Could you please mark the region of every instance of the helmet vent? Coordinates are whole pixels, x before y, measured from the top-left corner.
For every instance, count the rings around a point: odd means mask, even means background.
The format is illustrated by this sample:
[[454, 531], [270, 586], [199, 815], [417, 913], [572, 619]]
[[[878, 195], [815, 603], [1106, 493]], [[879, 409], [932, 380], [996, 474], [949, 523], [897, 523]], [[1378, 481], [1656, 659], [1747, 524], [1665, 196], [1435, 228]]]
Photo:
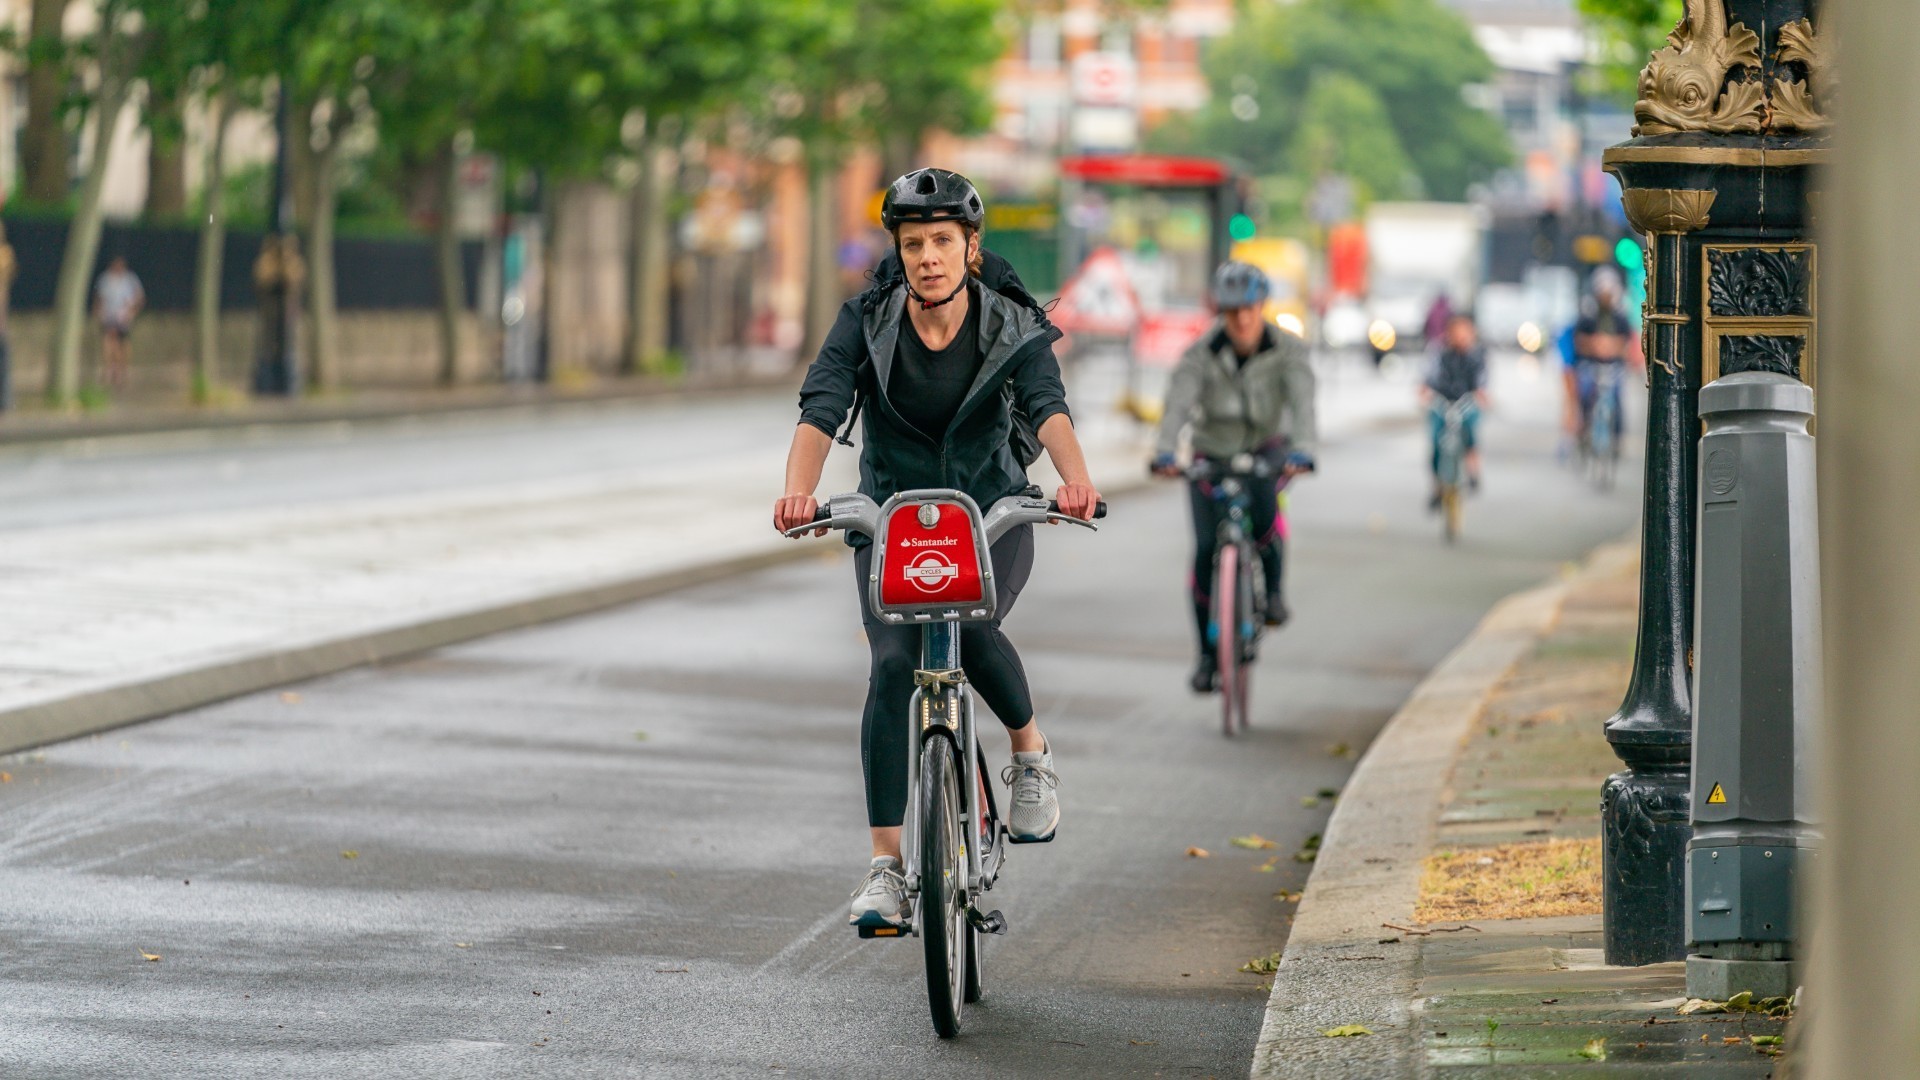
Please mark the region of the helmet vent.
[[927, 195], [935, 194], [938, 190], [938, 181], [930, 171], [923, 171], [920, 175], [916, 185], [916, 194]]

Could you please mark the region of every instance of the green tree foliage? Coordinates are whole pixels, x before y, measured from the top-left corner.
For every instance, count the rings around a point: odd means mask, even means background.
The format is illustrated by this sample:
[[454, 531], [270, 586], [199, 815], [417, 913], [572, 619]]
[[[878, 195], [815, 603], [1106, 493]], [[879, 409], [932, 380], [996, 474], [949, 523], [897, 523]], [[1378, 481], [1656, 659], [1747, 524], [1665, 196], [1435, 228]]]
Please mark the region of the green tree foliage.
[[1462, 88], [1491, 79], [1495, 70], [1462, 18], [1436, 0], [1300, 0], [1294, 4], [1261, 6], [1247, 12], [1234, 33], [1211, 46], [1204, 61], [1212, 99], [1189, 133], [1162, 134], [1159, 141], [1238, 158], [1297, 198], [1323, 172], [1345, 172], [1367, 198], [1422, 197], [1455, 201], [1510, 160], [1511, 150], [1498, 119], [1464, 102]]
[[1579, 0], [1579, 10], [1597, 35], [1602, 55], [1603, 90], [1624, 101], [1631, 100], [1640, 70], [1646, 63], [1651, 52], [1663, 46], [1665, 36], [1677, 26], [1684, 14], [1683, 0]]

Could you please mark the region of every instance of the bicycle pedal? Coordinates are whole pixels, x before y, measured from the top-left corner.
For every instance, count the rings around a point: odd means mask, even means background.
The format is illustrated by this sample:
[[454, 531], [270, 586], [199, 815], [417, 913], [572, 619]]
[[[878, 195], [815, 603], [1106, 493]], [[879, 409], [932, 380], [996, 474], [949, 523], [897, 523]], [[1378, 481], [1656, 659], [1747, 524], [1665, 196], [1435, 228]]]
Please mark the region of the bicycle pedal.
[[860, 925], [856, 927], [859, 939], [890, 938], [896, 938], [908, 936], [906, 928], [898, 926], [874, 926]]
[[1008, 929], [1006, 921], [1001, 911], [997, 909], [982, 914], [976, 909], [968, 909], [968, 918], [971, 925], [979, 932], [997, 935], [1005, 935]]

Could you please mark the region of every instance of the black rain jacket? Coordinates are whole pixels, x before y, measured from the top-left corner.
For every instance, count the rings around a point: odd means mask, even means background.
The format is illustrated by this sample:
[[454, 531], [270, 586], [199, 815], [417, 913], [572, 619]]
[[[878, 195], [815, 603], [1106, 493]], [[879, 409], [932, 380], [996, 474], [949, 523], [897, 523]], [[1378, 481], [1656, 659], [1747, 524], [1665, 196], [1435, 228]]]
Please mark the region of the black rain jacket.
[[[970, 302], [980, 305], [978, 339], [984, 355], [980, 370], [943, 438], [930, 437], [905, 420], [895, 407], [893, 395], [913, 393], [913, 386], [891, 381], [908, 293], [896, 259], [890, 256], [876, 273], [877, 284], [845, 303], [803, 382], [799, 397], [801, 421], [833, 437], [853, 409], [856, 386], [864, 396], [859, 490], [880, 502], [901, 491], [924, 488], [953, 488], [967, 493], [984, 511], [1000, 498], [1021, 492], [1028, 486], [1025, 470], [1010, 445], [1012, 403], [1021, 404], [1036, 429], [1054, 415], [1068, 413], [1059, 365], [1050, 346], [1061, 337], [1004, 259], [986, 252], [981, 274], [969, 280]], [[861, 547], [868, 538], [849, 533], [848, 543]]]

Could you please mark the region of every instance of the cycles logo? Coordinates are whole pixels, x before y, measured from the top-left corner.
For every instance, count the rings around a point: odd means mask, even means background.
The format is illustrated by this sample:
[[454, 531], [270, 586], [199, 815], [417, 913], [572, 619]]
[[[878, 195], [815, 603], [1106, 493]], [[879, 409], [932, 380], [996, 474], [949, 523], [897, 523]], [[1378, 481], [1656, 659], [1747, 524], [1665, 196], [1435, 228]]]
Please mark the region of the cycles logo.
[[935, 594], [942, 592], [959, 577], [959, 566], [943, 552], [930, 550], [917, 555], [902, 568], [902, 574], [924, 593]]

